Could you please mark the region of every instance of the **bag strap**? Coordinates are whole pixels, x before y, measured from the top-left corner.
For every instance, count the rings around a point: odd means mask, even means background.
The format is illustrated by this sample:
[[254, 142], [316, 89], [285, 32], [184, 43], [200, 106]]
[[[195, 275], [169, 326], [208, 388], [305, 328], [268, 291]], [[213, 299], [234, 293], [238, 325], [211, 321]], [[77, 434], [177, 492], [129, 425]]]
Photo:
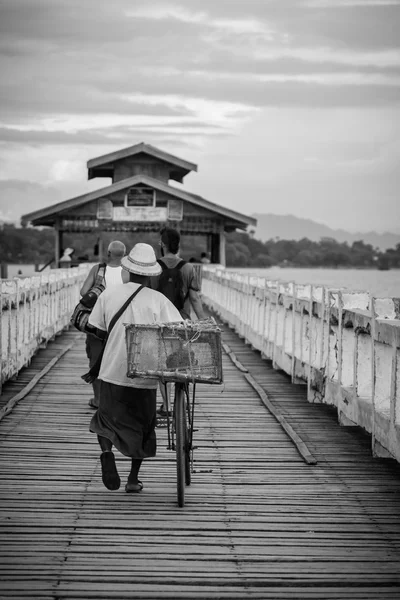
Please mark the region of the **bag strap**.
[[128, 306], [134, 298], [141, 290], [145, 286], [141, 285], [128, 299], [113, 317], [109, 325], [107, 333], [105, 338], [103, 344], [101, 351], [98, 356], [96, 361], [87, 374], [80, 376], [84, 381], [88, 383], [93, 383], [99, 374], [102, 360], [107, 341], [110, 334], [115, 324], [121, 316], [125, 311]]
[[157, 260], [157, 261], [160, 265], [163, 271], [166, 270], [171, 270], [176, 269], [180, 270], [186, 263], [186, 261], [185, 260], [181, 260], [173, 267], [167, 267], [167, 265], [160, 259]]
[[107, 339], [109, 335], [115, 324], [127, 308], [136, 295], [142, 290], [144, 286], [142, 284], [126, 301], [113, 317], [111, 321], [110, 322], [107, 333]]
[[98, 284], [103, 284], [103, 280], [105, 279], [105, 276], [107, 264], [105, 263], [99, 263], [98, 268], [95, 276], [95, 280], [93, 286], [100, 285]]

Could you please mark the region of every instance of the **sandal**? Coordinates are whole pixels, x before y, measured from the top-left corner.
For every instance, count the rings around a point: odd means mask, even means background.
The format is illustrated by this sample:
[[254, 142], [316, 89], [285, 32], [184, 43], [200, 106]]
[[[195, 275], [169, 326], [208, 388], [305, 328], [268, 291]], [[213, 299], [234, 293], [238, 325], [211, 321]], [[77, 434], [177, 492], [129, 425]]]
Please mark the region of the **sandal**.
[[125, 491], [128, 493], [137, 493], [141, 492], [143, 488], [143, 484], [139, 479], [137, 484], [132, 484], [128, 482], [127, 483], [125, 486]]
[[114, 455], [112, 451], [104, 451], [100, 456], [102, 471], [102, 479], [103, 483], [107, 489], [112, 490], [118, 490], [120, 486], [120, 478], [116, 467]]

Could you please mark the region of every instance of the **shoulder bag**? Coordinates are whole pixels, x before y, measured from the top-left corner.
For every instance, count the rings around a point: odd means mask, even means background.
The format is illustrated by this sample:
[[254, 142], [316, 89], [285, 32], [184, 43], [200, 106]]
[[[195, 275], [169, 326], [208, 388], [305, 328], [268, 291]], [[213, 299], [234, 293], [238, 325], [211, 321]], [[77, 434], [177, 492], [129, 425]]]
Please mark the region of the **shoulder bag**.
[[106, 267], [106, 263], [101, 263], [99, 265], [94, 284], [90, 290], [82, 297], [73, 312], [71, 317], [70, 322], [77, 329], [85, 333], [90, 333], [90, 327], [88, 327], [88, 320], [95, 304], [98, 298], [105, 288], [104, 282]]

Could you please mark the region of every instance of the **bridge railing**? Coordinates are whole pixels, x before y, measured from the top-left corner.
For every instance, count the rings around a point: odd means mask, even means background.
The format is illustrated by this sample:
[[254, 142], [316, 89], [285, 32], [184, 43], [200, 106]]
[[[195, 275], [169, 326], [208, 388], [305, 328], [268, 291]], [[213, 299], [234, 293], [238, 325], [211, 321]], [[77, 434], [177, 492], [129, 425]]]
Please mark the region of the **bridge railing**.
[[371, 434], [373, 455], [391, 456], [400, 462], [400, 298], [372, 298], [368, 293], [298, 284], [249, 276], [244, 274], [204, 267], [202, 277], [202, 293], [204, 302], [266, 358], [272, 360], [274, 367], [283, 370], [291, 376], [293, 382], [306, 384], [309, 402], [323, 402], [337, 407], [339, 421], [343, 426], [359, 425]]
[[91, 265], [86, 264], [76, 268], [52, 270], [36, 276], [24, 278], [0, 279], [0, 305], [1, 309], [0, 328], [0, 394], [2, 384], [16, 375], [24, 366], [28, 365], [32, 357], [40, 347], [44, 345], [67, 326], [73, 310], [79, 300], [79, 291]]

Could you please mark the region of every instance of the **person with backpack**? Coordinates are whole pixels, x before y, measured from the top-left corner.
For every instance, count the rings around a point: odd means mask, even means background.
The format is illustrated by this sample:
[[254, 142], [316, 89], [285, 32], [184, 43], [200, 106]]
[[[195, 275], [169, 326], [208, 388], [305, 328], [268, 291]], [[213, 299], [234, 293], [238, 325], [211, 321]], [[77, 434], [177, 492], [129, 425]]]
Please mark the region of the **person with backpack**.
[[[126, 246], [121, 242], [116, 240], [111, 242], [108, 247], [107, 254], [107, 262], [94, 265], [90, 271], [80, 291], [82, 298], [95, 287], [106, 288], [129, 281], [129, 273], [122, 269], [121, 262], [126, 253]], [[86, 338], [86, 353], [89, 360], [89, 366], [90, 368], [95, 364], [104, 343], [96, 336], [91, 333], [87, 333]], [[93, 389], [94, 397], [89, 400], [89, 407], [95, 409], [99, 407], [99, 380], [93, 382]]]
[[[204, 319], [204, 311], [199, 293], [200, 289], [198, 278], [192, 264], [181, 259], [179, 255], [180, 243], [180, 235], [177, 230], [169, 227], [163, 227], [160, 231], [160, 238], [161, 258], [157, 260], [162, 269], [162, 273], [157, 277], [152, 279], [151, 284], [153, 288], [162, 293], [174, 304], [179, 311], [183, 319], [190, 319], [192, 309], [198, 319]], [[166, 403], [164, 386], [160, 383], [160, 389], [163, 400], [164, 401], [156, 413], [160, 416], [166, 416]]]

